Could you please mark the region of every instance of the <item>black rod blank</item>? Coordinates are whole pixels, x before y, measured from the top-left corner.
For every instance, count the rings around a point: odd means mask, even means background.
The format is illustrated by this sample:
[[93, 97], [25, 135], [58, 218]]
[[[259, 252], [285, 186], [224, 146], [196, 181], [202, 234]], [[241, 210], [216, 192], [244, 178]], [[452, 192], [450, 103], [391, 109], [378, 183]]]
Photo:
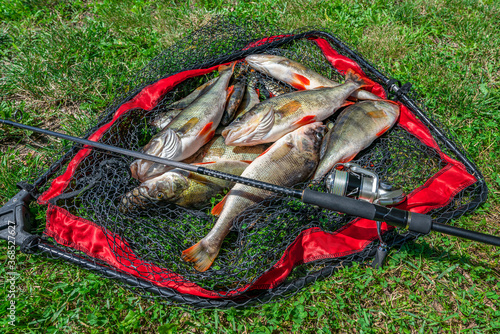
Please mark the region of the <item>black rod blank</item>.
[[154, 162], [218, 178], [224, 179], [254, 187], [301, 199], [305, 203], [319, 206], [328, 209], [345, 213], [363, 218], [386, 222], [387, 224], [404, 228], [408, 226], [410, 230], [423, 233], [427, 233], [431, 230], [493, 245], [500, 246], [500, 238], [498, 237], [437, 223], [433, 224], [430, 216], [401, 210], [394, 208], [388, 208], [362, 201], [327, 193], [323, 193], [307, 189], [301, 191], [268, 183], [192, 165], [117, 147], [97, 142], [23, 124], [7, 120], [0, 119], [0, 123], [67, 140], [108, 151]]
[[432, 225], [432, 230], [438, 232], [470, 240], [477, 241], [488, 244], [496, 246], [500, 246], [500, 238], [492, 235], [477, 232], [465, 229], [444, 224], [435, 222]]
[[174, 167], [201, 174], [231, 181], [289, 196], [300, 198], [302, 197], [302, 191], [297, 190], [272, 184], [226, 173], [211, 170], [203, 167], [192, 165], [163, 158], [139, 152], [121, 148], [65, 134], [48, 130], [30, 126], [8, 120], [0, 119], [1, 123], [58, 138], [59, 138], [85, 145], [112, 152], [133, 157], [138, 159], [142, 159]]

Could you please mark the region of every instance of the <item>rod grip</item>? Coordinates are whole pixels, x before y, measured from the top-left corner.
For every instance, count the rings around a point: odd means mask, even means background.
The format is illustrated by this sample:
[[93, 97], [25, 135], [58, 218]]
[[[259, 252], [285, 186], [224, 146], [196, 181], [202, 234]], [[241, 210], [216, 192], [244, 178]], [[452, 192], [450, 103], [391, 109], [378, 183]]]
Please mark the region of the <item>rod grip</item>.
[[328, 209], [364, 218], [371, 219], [375, 219], [376, 210], [374, 205], [368, 202], [356, 200], [351, 198], [340, 196], [333, 194], [314, 191], [309, 189], [305, 189], [302, 194], [302, 199], [304, 203], [316, 205]]
[[432, 223], [432, 219], [430, 215], [427, 215], [413, 212], [409, 212], [408, 217], [408, 229], [411, 231], [427, 234], [431, 231]]

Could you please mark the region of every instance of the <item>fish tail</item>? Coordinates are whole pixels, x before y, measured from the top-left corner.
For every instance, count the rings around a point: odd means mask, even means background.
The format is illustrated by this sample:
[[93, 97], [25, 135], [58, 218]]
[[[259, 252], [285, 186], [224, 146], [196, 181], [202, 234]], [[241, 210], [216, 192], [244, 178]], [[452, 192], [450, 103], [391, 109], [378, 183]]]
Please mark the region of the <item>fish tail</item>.
[[346, 75], [346, 82], [350, 81], [355, 82], [355, 83], [360, 85], [360, 88], [369, 86], [373, 86], [375, 83], [371, 80], [365, 76], [362, 76], [351, 69], [348, 69]]
[[194, 268], [199, 271], [202, 272], [206, 271], [210, 267], [217, 256], [219, 251], [218, 247], [215, 249], [209, 245], [209, 241], [202, 239], [197, 243], [189, 248], [183, 251], [181, 257], [184, 261], [189, 262], [194, 262]]

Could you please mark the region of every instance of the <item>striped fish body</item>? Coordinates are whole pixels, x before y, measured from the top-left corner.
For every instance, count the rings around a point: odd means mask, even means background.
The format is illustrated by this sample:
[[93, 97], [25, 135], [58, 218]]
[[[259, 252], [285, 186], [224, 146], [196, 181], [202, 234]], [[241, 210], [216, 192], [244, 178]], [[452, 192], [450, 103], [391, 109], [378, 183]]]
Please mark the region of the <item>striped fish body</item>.
[[[312, 174], [319, 160], [319, 151], [325, 127], [319, 121], [305, 126], [285, 136], [275, 143], [263, 154], [253, 161], [241, 175], [245, 177], [282, 186], [290, 186], [308, 179]], [[204, 271], [208, 269], [217, 255], [223, 240], [228, 233], [235, 218], [243, 211], [252, 205], [269, 197], [274, 193], [240, 184], [236, 184], [226, 196], [224, 200], [215, 207], [212, 213], [220, 216], [211, 231], [198, 243], [183, 252], [183, 259], [190, 262], [195, 262], [195, 270]]]
[[185, 97], [169, 105], [168, 108], [179, 109], [184, 109], [190, 105], [192, 103], [199, 97], [208, 91], [212, 86], [218, 79], [218, 77], [214, 78], [213, 78], [202, 85], [198, 87], [188, 95]]
[[399, 116], [399, 107], [395, 102], [379, 100], [381, 101], [364, 101], [348, 107], [340, 114], [332, 130], [328, 132], [327, 139], [328, 143], [314, 176], [314, 179], [322, 178], [332, 169], [335, 164], [347, 162], [351, 160], [362, 150], [369, 146], [373, 141], [384, 133], [394, 125]]
[[[217, 162], [222, 160], [239, 161], [251, 162], [266, 150], [271, 144], [266, 144], [244, 147], [238, 147], [225, 145], [223, 136], [216, 136], [201, 148], [192, 156], [182, 161], [191, 164], [205, 162]], [[152, 163], [146, 173], [146, 178], [141, 179], [135, 174], [132, 176], [142, 182], [160, 175], [172, 169], [164, 164]]]
[[285, 87], [270, 79], [265, 78], [261, 80], [263, 84], [268, 93], [268, 98], [270, 98], [282, 95], [290, 92], [290, 89], [287, 87]]
[[243, 64], [240, 68], [237, 74], [234, 75], [234, 79], [232, 81], [232, 86], [231, 92], [229, 97], [222, 117], [221, 124], [224, 126], [228, 125], [235, 117], [237, 112], [245, 94], [246, 88], [246, 83], [247, 79], [246, 77], [248, 65]]
[[[227, 87], [233, 71], [235, 62], [229, 66], [221, 66], [219, 70], [220, 74], [216, 82], [212, 84], [208, 90], [186, 108], [165, 128], [155, 135], [147, 145], [142, 150], [144, 153], [176, 161], [181, 161], [190, 157], [193, 155], [214, 136], [215, 130], [220, 123], [226, 102], [227, 92]], [[150, 169], [154, 163], [140, 159], [133, 162], [131, 166], [132, 173], [136, 175], [139, 180], [144, 180], [151, 178]], [[161, 168], [155, 170], [155, 173], [162, 174]], [[164, 171], [169, 169], [166, 165]]]
[[[327, 78], [299, 63], [285, 57], [265, 54], [257, 54], [255, 55], [246, 56], [246, 60], [251, 67], [255, 69], [290, 85], [300, 90], [313, 89], [320, 87], [335, 87], [341, 84]], [[351, 97], [363, 100], [377, 100], [381, 97], [367, 91], [359, 89], [351, 93]]]
[[297, 91], [281, 95], [264, 101], [257, 105], [248, 112], [231, 123], [222, 133], [226, 140], [226, 145], [239, 146], [249, 146], [258, 144], [274, 142], [286, 134], [306, 124], [326, 119], [330, 116], [345, 103], [348, 96], [362, 85], [363, 81], [351, 71], [346, 82], [339, 86], [331, 88], [323, 88], [312, 90]]
[[227, 96], [227, 89], [234, 65], [230, 67], [224, 67], [217, 81], [206, 93], [201, 96], [180, 113], [172, 122], [165, 133], [165, 144], [161, 153], [163, 157], [177, 161], [182, 160], [192, 155], [215, 135], [215, 131], [221, 120], [225, 105]]
[[161, 130], [168, 126], [176, 116], [182, 112], [182, 109], [172, 109], [167, 111], [159, 113], [150, 123], [150, 125], [159, 130]]
[[253, 146], [244, 147], [240, 147], [230, 146], [226, 145], [222, 136], [218, 136], [220, 137], [215, 138], [208, 143], [209, 147], [207, 147], [202, 159], [203, 162], [215, 161], [224, 160], [229, 160], [252, 161], [264, 152], [269, 146], [265, 144]]
[[197, 88], [187, 96], [178, 101], [171, 104], [167, 107], [169, 110], [159, 113], [150, 124], [160, 130], [164, 128], [170, 124], [172, 120], [176, 118], [179, 113], [193, 102], [200, 96], [206, 92], [217, 80], [217, 78], [214, 78]]
[[[154, 204], [167, 203], [173, 203], [184, 207], [193, 208], [199, 208], [209, 203], [211, 198], [231, 188], [234, 184], [233, 182], [179, 169], [172, 169], [172, 170], [144, 182], [139, 186], [129, 192], [122, 198], [119, 209], [124, 213], [139, 209], [144, 209]], [[245, 169], [249, 166], [249, 162], [238, 161], [220, 160], [221, 161], [202, 163], [201, 165], [206, 168], [236, 175], [241, 175]]]
[[249, 75], [242, 101], [241, 102], [236, 112], [235, 117], [239, 117], [241, 116], [253, 108], [256, 104], [260, 103], [259, 95], [256, 89], [257, 79], [255, 75], [255, 70], [250, 70]]

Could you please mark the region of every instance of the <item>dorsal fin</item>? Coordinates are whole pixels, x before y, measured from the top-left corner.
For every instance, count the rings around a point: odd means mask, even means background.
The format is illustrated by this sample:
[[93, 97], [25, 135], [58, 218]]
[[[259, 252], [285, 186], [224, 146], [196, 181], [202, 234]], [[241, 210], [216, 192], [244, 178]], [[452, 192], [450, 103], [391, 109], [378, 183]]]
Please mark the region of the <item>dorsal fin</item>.
[[232, 63], [224, 65], [220, 65], [218, 68], [218, 72], [220, 73], [225, 71], [231, 69], [231, 73], [233, 71], [236, 64], [236, 62], [232, 62]]
[[374, 84], [374, 82], [365, 76], [363, 74], [363, 76], [355, 72], [353, 69], [349, 68], [346, 73], [346, 82], [348, 81], [352, 81], [361, 86], [359, 88], [375, 85]]

